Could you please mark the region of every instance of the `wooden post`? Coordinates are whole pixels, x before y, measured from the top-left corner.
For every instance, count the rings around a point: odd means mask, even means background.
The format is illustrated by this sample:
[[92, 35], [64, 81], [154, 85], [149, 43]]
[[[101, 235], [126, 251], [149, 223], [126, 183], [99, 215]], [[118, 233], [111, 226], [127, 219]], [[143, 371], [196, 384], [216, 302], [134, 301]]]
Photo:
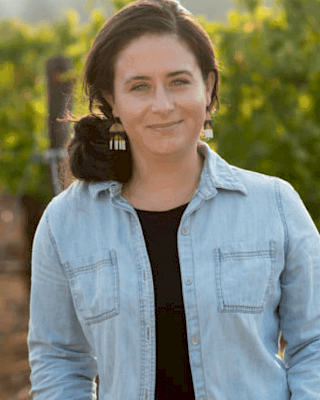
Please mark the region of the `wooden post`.
[[49, 111], [48, 124], [48, 128], [51, 145], [49, 151], [45, 154], [45, 158], [50, 165], [51, 173], [51, 180], [54, 192], [56, 195], [62, 191], [66, 185], [66, 176], [63, 165], [63, 161], [66, 157], [66, 149], [64, 148], [68, 138], [69, 130], [69, 123], [58, 120], [64, 118], [67, 111], [71, 111], [72, 107], [72, 84], [71, 80], [65, 80], [60, 76], [71, 69], [71, 62], [67, 57], [59, 56], [48, 60], [46, 64], [46, 71], [48, 95], [48, 107]]

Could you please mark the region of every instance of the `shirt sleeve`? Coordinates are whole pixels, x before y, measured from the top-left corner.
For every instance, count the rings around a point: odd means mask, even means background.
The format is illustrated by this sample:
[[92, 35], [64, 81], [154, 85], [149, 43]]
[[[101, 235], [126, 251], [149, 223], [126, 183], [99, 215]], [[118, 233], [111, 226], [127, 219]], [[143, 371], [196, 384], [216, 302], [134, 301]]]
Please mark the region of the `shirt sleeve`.
[[47, 208], [38, 226], [34, 240], [32, 256], [32, 275], [30, 309], [30, 317], [28, 341], [29, 351], [29, 358], [31, 369], [31, 383], [32, 387], [30, 393], [34, 400], [75, 400], [91, 400], [96, 399], [96, 386], [94, 379], [97, 373], [96, 359], [89, 344], [84, 335], [76, 315], [68, 283], [49, 225]]
[[287, 376], [289, 389], [291, 393], [291, 400], [314, 400], [319, 399], [320, 389], [320, 243], [319, 234], [312, 220], [299, 196], [290, 185], [279, 180], [278, 193], [279, 207], [286, 234], [285, 267], [281, 277], [281, 286], [282, 294], [279, 308], [280, 326], [284, 339], [288, 342], [285, 352], [285, 361], [287, 368]]

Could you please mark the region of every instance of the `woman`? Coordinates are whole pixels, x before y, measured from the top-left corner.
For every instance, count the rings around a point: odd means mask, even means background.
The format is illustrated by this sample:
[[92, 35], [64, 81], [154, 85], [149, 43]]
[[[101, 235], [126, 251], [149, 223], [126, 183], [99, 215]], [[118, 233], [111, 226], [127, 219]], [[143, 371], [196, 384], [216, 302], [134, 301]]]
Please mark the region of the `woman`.
[[[85, 75], [91, 110], [98, 108], [99, 112], [83, 118], [75, 126], [75, 135], [69, 147], [71, 170], [78, 180], [48, 205], [39, 225], [34, 242], [29, 343], [33, 399], [95, 399], [95, 376], [99, 375], [99, 398], [105, 400], [195, 399], [199, 400], [318, 399], [320, 391], [320, 253], [319, 234], [295, 191], [282, 180], [243, 170], [229, 165], [206, 145], [199, 142], [200, 133], [208, 112], [218, 104], [218, 70], [210, 39], [189, 13], [173, 0], [141, 0], [127, 7], [109, 19], [97, 37], [87, 60]], [[288, 343], [284, 362], [277, 356], [280, 331]]]

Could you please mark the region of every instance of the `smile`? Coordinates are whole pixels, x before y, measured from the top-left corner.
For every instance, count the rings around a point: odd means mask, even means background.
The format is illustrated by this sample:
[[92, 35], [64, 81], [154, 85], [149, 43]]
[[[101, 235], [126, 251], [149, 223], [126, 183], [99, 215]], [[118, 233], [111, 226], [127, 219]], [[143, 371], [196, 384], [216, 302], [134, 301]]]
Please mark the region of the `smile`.
[[171, 127], [178, 124], [182, 122], [182, 120], [177, 121], [164, 124], [157, 124], [147, 126], [150, 128], [156, 129], [154, 128], [158, 129]]

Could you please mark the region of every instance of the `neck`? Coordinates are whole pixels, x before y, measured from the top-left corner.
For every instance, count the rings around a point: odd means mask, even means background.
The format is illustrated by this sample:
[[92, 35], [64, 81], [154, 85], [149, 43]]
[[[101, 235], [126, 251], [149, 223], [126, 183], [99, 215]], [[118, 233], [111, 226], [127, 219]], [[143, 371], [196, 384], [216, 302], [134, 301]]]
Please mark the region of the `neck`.
[[188, 203], [192, 198], [200, 180], [201, 173], [203, 165], [203, 160], [196, 147], [189, 152], [178, 156], [163, 156], [153, 157], [134, 159], [134, 166], [132, 178], [125, 186], [123, 190], [123, 196], [131, 203], [133, 207], [153, 211], [164, 211]]

